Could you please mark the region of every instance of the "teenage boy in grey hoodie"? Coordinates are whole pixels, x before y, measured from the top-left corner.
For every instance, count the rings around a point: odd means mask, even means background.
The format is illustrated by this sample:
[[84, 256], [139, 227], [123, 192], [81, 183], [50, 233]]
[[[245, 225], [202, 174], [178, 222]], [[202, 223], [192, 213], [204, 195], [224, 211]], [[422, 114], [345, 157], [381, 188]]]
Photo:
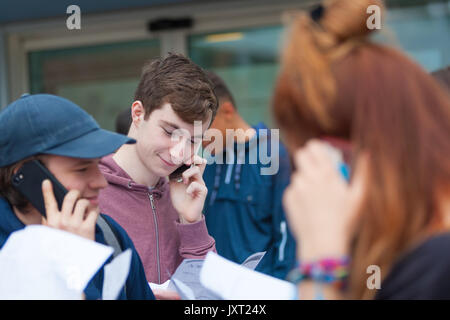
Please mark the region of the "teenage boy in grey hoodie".
[[[217, 108], [217, 101], [210, 82], [203, 70], [185, 57], [175, 54], [169, 54], [167, 58], [155, 60], [144, 66], [141, 78], [131, 108], [132, 123], [128, 135], [138, 141], [134, 146], [123, 146], [114, 154], [101, 159], [100, 167], [109, 184], [100, 194], [99, 200], [101, 210], [111, 216], [127, 231], [134, 243], [143, 263], [148, 282], [161, 284], [167, 281], [184, 258], [204, 258], [209, 251], [215, 251], [215, 241], [208, 233], [202, 211], [207, 192], [202, 176], [207, 161], [194, 154], [201, 144], [203, 132], [208, 128], [214, 118]], [[183, 173], [182, 180], [168, 182], [167, 176], [183, 164], [191, 167]], [[201, 132], [194, 132], [194, 121], [202, 121]]]

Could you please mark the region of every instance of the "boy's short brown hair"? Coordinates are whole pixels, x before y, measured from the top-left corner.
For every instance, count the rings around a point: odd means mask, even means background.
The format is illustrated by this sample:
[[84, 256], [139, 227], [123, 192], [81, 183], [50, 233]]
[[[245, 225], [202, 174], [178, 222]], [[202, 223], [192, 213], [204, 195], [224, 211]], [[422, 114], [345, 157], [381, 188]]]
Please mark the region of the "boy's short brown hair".
[[212, 84], [203, 70], [189, 59], [179, 54], [169, 53], [167, 57], [152, 60], [143, 67], [140, 81], [135, 94], [134, 100], [142, 101], [145, 111], [144, 119], [148, 119], [151, 112], [161, 107], [166, 103], [170, 103], [173, 109], [182, 120], [188, 123], [192, 123], [197, 120], [206, 121], [211, 114], [211, 123], [217, 111], [218, 105], [217, 99], [214, 93]]

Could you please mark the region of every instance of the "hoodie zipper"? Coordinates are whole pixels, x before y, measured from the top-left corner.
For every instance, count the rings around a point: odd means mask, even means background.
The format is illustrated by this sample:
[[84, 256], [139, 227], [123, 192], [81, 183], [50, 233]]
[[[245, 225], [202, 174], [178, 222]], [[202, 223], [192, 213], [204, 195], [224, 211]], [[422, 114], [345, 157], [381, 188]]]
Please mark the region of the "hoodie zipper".
[[155, 209], [153, 194], [149, 193], [149, 197], [151, 205], [154, 221], [155, 225], [156, 241], [156, 246], [157, 264], [158, 284], [161, 284], [161, 279], [160, 262], [159, 243], [159, 234], [157, 221], [156, 212], [156, 207]]

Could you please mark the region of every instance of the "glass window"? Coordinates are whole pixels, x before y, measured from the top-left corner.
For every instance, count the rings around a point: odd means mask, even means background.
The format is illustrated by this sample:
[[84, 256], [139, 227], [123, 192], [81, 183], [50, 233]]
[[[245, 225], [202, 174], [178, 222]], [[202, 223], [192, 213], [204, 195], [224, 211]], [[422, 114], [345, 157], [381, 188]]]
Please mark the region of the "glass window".
[[191, 59], [204, 68], [213, 71], [223, 78], [233, 95], [239, 112], [244, 119], [252, 125], [254, 125], [263, 120], [267, 125], [271, 126], [270, 107], [271, 98], [278, 69], [278, 46], [283, 30], [281, 26], [267, 27], [191, 36], [189, 40], [189, 54]]
[[[450, 1], [444, 1], [415, 6], [389, 8], [386, 21], [388, 32], [392, 31], [397, 44], [412, 58], [430, 72], [450, 65]], [[408, 1], [404, 1], [404, 5], [408, 3]]]
[[[272, 125], [270, 110], [271, 97], [278, 69], [278, 57], [283, 31], [282, 25], [195, 35], [189, 37], [189, 54], [192, 60], [204, 68], [215, 72], [224, 79], [234, 96], [239, 111], [246, 121], [253, 125], [260, 121], [264, 121], [268, 126]], [[423, 1], [408, 1], [402, 0], [395, 2], [393, 7], [389, 7], [386, 22], [388, 27], [383, 30], [394, 35], [395, 43], [411, 57], [428, 71], [432, 71], [450, 65], [450, 6], [450, 1], [427, 3]], [[387, 42], [392, 45], [392, 37], [378, 36], [374, 37], [382, 42]]]
[[96, 119], [102, 128], [115, 130], [115, 118], [118, 113], [131, 105], [140, 76], [142, 67], [145, 62], [160, 55], [159, 40], [146, 40], [131, 42], [53, 50], [37, 51], [29, 53], [30, 77], [30, 83], [31, 93], [49, 93], [58, 95], [73, 101], [82, 107]]

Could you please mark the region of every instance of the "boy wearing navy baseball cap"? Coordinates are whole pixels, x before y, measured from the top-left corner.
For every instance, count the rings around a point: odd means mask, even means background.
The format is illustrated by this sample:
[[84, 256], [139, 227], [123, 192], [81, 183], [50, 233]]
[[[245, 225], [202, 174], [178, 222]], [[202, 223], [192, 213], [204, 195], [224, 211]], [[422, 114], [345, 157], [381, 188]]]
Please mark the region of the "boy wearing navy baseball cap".
[[[94, 119], [81, 108], [69, 100], [49, 94], [37, 94], [35, 95], [25, 95], [12, 103], [0, 112], [0, 250], [10, 234], [31, 224], [42, 224], [67, 231], [103, 244], [108, 244], [102, 229], [96, 224], [99, 219], [98, 196], [101, 189], [108, 185], [98, 167], [100, 158], [113, 152], [126, 143], [134, 143], [136, 141], [125, 136], [101, 129]], [[51, 181], [45, 180], [41, 190], [35, 190], [43, 193], [46, 213], [45, 219], [32, 204], [11, 185], [11, 177], [25, 162], [38, 159], [59, 181], [68, 190], [60, 211], [54, 197]], [[148, 285], [142, 264], [132, 242], [125, 231], [112, 219], [105, 215], [101, 215], [102, 220], [106, 221], [124, 251], [129, 248], [133, 251], [130, 271], [124, 288], [119, 295], [118, 299], [154, 299], [154, 295]], [[86, 299], [98, 299], [102, 298], [103, 278], [103, 267], [92, 279], [85, 290]]]

